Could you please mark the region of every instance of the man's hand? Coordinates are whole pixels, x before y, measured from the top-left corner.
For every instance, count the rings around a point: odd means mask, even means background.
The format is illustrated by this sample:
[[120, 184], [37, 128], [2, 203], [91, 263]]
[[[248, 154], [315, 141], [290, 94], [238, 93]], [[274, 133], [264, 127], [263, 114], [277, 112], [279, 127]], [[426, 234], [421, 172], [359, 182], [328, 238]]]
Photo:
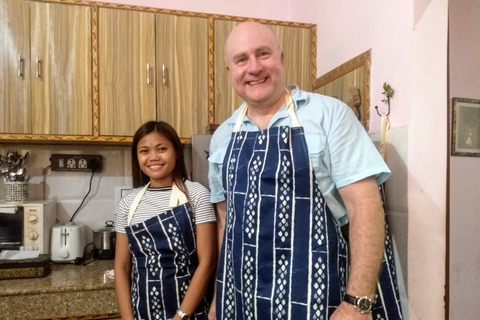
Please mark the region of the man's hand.
[[346, 302], [342, 302], [335, 312], [334, 312], [330, 318], [330, 320], [372, 320], [372, 313], [365, 313], [363, 314], [353, 306], [353, 305]]

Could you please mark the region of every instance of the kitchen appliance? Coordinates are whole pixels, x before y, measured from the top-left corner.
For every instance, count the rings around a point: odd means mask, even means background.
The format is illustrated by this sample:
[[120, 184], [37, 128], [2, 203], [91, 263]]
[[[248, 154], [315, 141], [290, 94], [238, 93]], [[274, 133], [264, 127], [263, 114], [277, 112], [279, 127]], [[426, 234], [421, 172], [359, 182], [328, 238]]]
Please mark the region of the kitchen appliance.
[[93, 258], [99, 260], [109, 260], [114, 259], [115, 255], [115, 244], [116, 236], [114, 228], [114, 222], [110, 220], [105, 222], [105, 227], [93, 230], [93, 242], [94, 246], [93, 251]]
[[192, 154], [192, 181], [199, 182], [207, 188], [209, 188], [208, 177], [208, 162], [210, 141], [213, 136], [210, 134], [196, 134], [191, 136]]
[[56, 200], [42, 200], [16, 204], [0, 204], [0, 251], [7, 250], [16, 250], [39, 251], [39, 254], [46, 254], [50, 253], [50, 240], [52, 227], [56, 222]]
[[80, 222], [68, 222], [54, 225], [52, 229], [51, 250], [51, 258], [52, 262], [61, 263], [70, 263], [80, 261], [83, 257], [85, 246], [85, 225]]

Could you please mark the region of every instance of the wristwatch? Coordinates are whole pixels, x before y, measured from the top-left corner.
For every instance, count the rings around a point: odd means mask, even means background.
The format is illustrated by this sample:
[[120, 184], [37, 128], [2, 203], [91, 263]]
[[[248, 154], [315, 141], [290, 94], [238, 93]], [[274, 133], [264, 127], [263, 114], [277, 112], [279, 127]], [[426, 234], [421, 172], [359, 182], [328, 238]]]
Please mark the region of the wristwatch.
[[354, 305], [354, 307], [362, 313], [370, 313], [372, 310], [375, 300], [370, 299], [366, 296], [352, 296], [346, 293], [344, 297], [344, 301], [346, 302]]
[[192, 317], [188, 314], [186, 314], [186, 313], [179, 309], [177, 309], [176, 313], [179, 315], [182, 320], [188, 320]]

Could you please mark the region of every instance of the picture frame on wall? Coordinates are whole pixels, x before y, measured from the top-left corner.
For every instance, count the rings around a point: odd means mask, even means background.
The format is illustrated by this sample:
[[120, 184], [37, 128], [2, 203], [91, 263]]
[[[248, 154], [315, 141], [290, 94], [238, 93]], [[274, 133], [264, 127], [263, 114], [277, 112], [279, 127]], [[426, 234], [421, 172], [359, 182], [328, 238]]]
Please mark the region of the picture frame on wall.
[[480, 99], [474, 99], [454, 97], [452, 100], [452, 150], [451, 152], [452, 156], [465, 156], [480, 157]]

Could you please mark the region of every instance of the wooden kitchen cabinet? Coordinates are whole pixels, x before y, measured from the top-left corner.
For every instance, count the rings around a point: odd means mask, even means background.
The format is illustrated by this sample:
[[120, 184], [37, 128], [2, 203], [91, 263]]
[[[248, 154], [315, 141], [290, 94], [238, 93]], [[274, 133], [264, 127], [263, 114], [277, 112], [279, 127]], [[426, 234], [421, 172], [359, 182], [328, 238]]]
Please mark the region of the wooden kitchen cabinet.
[[190, 138], [193, 133], [201, 133], [208, 124], [208, 19], [202, 18], [150, 13], [107, 8], [99, 8], [99, 85], [100, 135], [132, 136], [141, 124], [150, 120], [162, 120], [171, 124], [182, 138]]
[[0, 65], [2, 82], [0, 94], [2, 104], [0, 108], [1, 117], [0, 124], [0, 133], [92, 135], [92, 120], [90, 18], [90, 8], [86, 6], [77, 6], [40, 2], [29, 2], [2, 0], [0, 29], [2, 46], [0, 56]]
[[99, 8], [99, 110], [100, 136], [133, 136], [138, 127], [147, 121], [156, 119], [156, 102], [155, 73], [156, 69], [155, 52], [155, 13], [106, 8]]
[[[286, 80], [287, 84], [297, 84], [301, 90], [311, 91], [312, 79], [312, 62], [311, 58], [312, 46], [312, 32], [310, 27], [287, 26], [276, 24], [267, 24], [273, 29], [277, 36], [285, 55]], [[215, 89], [215, 123], [221, 123], [230, 117], [234, 110], [238, 108], [243, 101], [235, 92], [230, 82], [228, 73], [226, 69], [224, 54], [224, 46], [227, 38], [231, 30], [240, 22], [238, 21], [216, 19], [214, 23], [214, 52], [215, 60], [214, 67], [215, 79], [214, 83]]]
[[0, 0], [0, 132], [17, 133], [31, 133], [30, 124], [30, 69], [26, 67], [30, 59], [30, 52], [29, 37], [30, 31], [29, 8], [29, 4], [25, 2], [8, 0]]
[[31, 35], [30, 39], [31, 45], [30, 70], [31, 82], [32, 134], [85, 135], [92, 135], [92, 129], [91, 44], [91, 9], [87, 6], [70, 5], [41, 2], [31, 2]]
[[200, 17], [195, 17], [161, 14], [156, 14], [157, 81], [157, 119], [168, 122], [174, 127], [181, 138], [190, 138], [192, 134], [203, 134], [209, 122], [208, 115], [208, 100], [209, 92], [208, 81], [209, 77], [208, 68], [208, 19]]
[[150, 120], [163, 120], [173, 125], [185, 143], [194, 134], [204, 134], [210, 125], [219, 124], [229, 117], [242, 101], [233, 90], [224, 63], [224, 43], [231, 29], [241, 21], [257, 21], [271, 25], [276, 32], [285, 52], [287, 83], [297, 83], [301, 89], [310, 90], [315, 75], [316, 29], [312, 24], [267, 20], [121, 4], [80, 0], [0, 0], [0, 142], [83, 142], [117, 144], [130, 143], [135, 132], [140, 125]]

